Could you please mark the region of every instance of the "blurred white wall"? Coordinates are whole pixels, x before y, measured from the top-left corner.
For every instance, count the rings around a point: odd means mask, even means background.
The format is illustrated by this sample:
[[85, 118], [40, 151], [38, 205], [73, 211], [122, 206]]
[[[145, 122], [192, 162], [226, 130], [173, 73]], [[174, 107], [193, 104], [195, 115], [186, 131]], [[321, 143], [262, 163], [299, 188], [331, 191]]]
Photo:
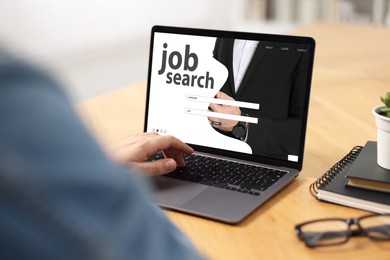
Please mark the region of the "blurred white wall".
[[147, 74], [150, 29], [154, 24], [194, 27], [241, 30], [260, 32], [285, 33], [300, 25], [320, 20], [326, 20], [350, 22], [372, 22], [380, 24], [386, 21], [390, 26], [390, 0], [199, 0], [195, 1], [183, 0], [145, 0], [141, 1], [121, 0], [0, 0], [0, 44], [16, 52], [23, 57], [29, 58], [55, 72], [61, 79], [73, 98], [77, 101], [146, 80]]
[[225, 14], [229, 9], [229, 1], [217, 0], [212, 1], [204, 0], [193, 1], [183, 0], [145, 0], [141, 1], [119, 0], [81, 0], [0, 0], [0, 44], [55, 71], [62, 79], [68, 88], [71, 95], [77, 100], [100, 94], [110, 90], [144, 80], [146, 80], [150, 30], [153, 25], [158, 24], [181, 26], [223, 28], [229, 23], [229, 16]]

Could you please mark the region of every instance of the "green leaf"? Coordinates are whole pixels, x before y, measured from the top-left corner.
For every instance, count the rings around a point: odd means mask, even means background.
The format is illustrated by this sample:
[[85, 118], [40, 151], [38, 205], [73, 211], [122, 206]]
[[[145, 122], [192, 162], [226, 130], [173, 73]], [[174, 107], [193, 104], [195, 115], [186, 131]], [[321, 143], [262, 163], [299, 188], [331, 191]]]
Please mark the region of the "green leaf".
[[390, 92], [387, 92], [384, 97], [380, 97], [380, 100], [388, 107], [390, 107]]

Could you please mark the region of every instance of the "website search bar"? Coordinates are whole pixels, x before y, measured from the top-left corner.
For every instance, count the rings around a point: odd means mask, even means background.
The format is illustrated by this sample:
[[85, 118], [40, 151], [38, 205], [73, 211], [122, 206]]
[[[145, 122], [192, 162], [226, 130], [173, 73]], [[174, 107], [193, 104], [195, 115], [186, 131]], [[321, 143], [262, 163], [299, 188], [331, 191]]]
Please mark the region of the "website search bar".
[[246, 102], [229, 100], [213, 98], [206, 97], [194, 95], [187, 95], [186, 98], [189, 101], [202, 102], [207, 103], [211, 103], [223, 105], [227, 105], [232, 106], [245, 108], [259, 110], [260, 106], [259, 104], [255, 103]]
[[258, 118], [251, 117], [247, 116], [242, 116], [227, 114], [214, 112], [207, 110], [203, 110], [188, 108], [186, 108], [185, 111], [188, 114], [202, 116], [219, 118], [224, 119], [239, 121], [244, 122], [252, 123], [257, 124], [258, 122]]

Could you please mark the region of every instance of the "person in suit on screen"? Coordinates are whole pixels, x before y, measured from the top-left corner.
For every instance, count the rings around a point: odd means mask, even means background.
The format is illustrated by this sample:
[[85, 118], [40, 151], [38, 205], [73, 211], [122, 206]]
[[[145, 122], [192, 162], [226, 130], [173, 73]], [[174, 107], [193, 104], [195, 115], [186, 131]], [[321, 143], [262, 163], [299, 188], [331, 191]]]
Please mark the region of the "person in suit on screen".
[[256, 110], [231, 106], [215, 104], [210, 104], [209, 109], [215, 112], [259, 118], [257, 124], [236, 121], [218, 118], [209, 117], [210, 124], [219, 132], [246, 142], [251, 146], [253, 154], [268, 156], [274, 158], [285, 158], [289, 155], [298, 155], [302, 118], [304, 111], [304, 104], [308, 67], [308, 55], [300, 48], [291, 44], [251, 41], [226, 38], [217, 38], [213, 52], [214, 58], [223, 64], [228, 70], [229, 75], [221, 90], [217, 93], [216, 98], [226, 99], [249, 102], [260, 104], [260, 109]]

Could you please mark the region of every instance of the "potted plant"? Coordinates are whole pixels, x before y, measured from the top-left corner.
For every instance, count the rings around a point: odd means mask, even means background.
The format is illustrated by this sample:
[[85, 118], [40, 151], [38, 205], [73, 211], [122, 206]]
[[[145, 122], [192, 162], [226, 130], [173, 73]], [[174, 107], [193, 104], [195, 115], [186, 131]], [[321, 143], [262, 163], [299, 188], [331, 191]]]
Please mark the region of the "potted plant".
[[390, 169], [390, 92], [387, 92], [384, 97], [379, 98], [384, 104], [384, 105], [373, 108], [373, 113], [375, 117], [375, 120], [377, 128], [377, 161], [378, 165], [386, 169]]

